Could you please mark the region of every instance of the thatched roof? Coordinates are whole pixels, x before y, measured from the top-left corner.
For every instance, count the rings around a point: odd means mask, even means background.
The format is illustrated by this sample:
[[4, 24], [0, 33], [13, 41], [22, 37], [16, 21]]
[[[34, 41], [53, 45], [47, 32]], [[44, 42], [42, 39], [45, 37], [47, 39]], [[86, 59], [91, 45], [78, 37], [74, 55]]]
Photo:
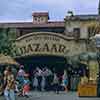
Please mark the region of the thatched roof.
[[18, 63], [11, 57], [7, 55], [8, 56], [2, 55], [4, 54], [0, 54], [0, 63], [1, 65], [8, 64], [14, 65], [18, 65]]

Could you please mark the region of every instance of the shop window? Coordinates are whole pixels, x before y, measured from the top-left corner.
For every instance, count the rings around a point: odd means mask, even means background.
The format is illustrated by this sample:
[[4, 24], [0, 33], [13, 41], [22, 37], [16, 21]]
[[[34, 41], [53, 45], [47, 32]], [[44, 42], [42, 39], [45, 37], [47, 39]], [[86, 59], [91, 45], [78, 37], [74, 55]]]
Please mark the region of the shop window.
[[37, 21], [37, 17], [34, 17], [34, 20]]
[[20, 31], [20, 36], [24, 35], [23, 34], [23, 31], [21, 29]]
[[74, 28], [73, 31], [75, 39], [79, 39], [80, 37], [80, 28]]

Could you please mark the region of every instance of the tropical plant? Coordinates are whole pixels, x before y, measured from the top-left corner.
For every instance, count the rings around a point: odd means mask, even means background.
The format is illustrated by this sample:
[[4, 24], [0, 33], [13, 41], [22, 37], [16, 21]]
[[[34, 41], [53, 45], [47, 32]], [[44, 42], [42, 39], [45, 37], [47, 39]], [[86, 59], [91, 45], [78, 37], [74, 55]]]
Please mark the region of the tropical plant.
[[16, 35], [16, 30], [13, 28], [1, 28], [0, 31], [0, 52], [1, 54], [13, 56], [13, 50], [15, 46], [14, 43], [15, 43]]

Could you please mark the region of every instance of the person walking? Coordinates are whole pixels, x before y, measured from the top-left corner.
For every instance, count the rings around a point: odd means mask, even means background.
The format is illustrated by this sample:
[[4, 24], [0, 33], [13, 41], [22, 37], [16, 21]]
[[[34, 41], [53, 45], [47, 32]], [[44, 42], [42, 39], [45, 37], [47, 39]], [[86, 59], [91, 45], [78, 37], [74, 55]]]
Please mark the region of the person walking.
[[15, 86], [15, 81], [13, 73], [12, 75], [12, 71], [11, 67], [8, 67], [4, 77], [4, 82], [5, 82], [4, 86], [5, 84], [4, 95], [6, 100], [15, 100], [15, 92], [14, 94]]
[[44, 91], [45, 89], [46, 82], [44, 81], [46, 81], [44, 76], [42, 76], [41, 86], [41, 90]]
[[38, 81], [38, 90], [41, 91], [41, 84], [42, 76], [42, 72], [41, 68], [37, 67], [36, 70], [36, 74]]
[[37, 76], [34, 76], [34, 78], [32, 82], [33, 88], [34, 90], [38, 90], [38, 81]]
[[68, 91], [68, 82], [67, 71], [65, 69], [64, 72], [62, 79], [62, 83], [64, 87], [65, 91]]
[[24, 66], [22, 65], [20, 65], [20, 67], [18, 71], [16, 79], [19, 83], [18, 88], [19, 86], [19, 94], [17, 95], [22, 96], [22, 92], [24, 81], [24, 74], [25, 76]]
[[54, 77], [53, 82], [54, 91], [58, 94], [59, 94], [59, 81], [58, 77], [56, 73], [54, 73]]
[[23, 96], [29, 97], [30, 85], [29, 74], [26, 73], [24, 76], [24, 80], [23, 89]]
[[0, 73], [0, 97], [3, 93], [3, 76], [1, 72]]

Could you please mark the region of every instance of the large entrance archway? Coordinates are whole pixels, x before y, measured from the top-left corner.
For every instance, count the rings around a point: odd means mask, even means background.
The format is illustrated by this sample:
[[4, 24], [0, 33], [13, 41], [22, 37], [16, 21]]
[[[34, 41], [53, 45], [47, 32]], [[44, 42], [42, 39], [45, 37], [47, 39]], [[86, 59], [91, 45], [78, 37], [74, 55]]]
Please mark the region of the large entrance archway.
[[31, 73], [32, 73], [33, 70], [37, 67], [41, 68], [41, 69], [45, 67], [46, 67], [52, 70], [52, 71], [56, 71], [58, 73], [63, 74], [63, 71], [66, 67], [66, 58], [60, 56], [56, 56], [44, 55], [34, 55], [36, 56], [32, 55], [34, 56], [29, 56], [25, 57], [17, 58], [16, 59], [19, 63], [25, 66], [26, 71], [27, 71]]
[[50, 67], [54, 66], [59, 68], [60, 65], [61, 69], [65, 69], [63, 68], [65, 67], [67, 63], [66, 62], [66, 56], [72, 56], [77, 55], [81, 53], [86, 51], [86, 44], [83, 42], [75, 42], [73, 38], [70, 38], [65, 35], [59, 34], [61, 33], [44, 32], [39, 32], [33, 33], [35, 32], [31, 33], [30, 33], [20, 37], [17, 39], [16, 40], [16, 44], [17, 50], [15, 54], [16, 55], [16, 59], [22, 64], [25, 64], [27, 66], [26, 69], [29, 69], [29, 66], [45, 66], [43, 65]]
[[60, 70], [60, 71], [64, 69], [66, 63], [66, 59], [65, 57], [68, 52], [69, 54], [68, 42], [67, 44], [68, 40], [65, 36], [64, 36], [60, 34], [56, 33], [46, 32], [39, 32], [35, 33], [30, 33], [21, 37], [16, 40], [16, 44], [17, 48], [16, 58], [20, 63], [25, 65], [27, 66], [26, 69], [29, 70], [31, 68], [35, 68], [37, 66], [43, 67], [46, 66], [52, 69], [53, 69], [53, 67], [58, 70]]
[[32, 73], [31, 71], [37, 67], [47, 67], [51, 69], [53, 71], [57, 71], [57, 73], [63, 74], [64, 67], [65, 68], [67, 69], [68, 66], [65, 65], [67, 65], [66, 56], [71, 56], [76, 55], [82, 52], [86, 51], [85, 44], [83, 43], [76, 42], [72, 39], [74, 38], [69, 38], [59, 33], [43, 32], [37, 32], [35, 33], [30, 33], [21, 37], [19, 37], [16, 41], [17, 50], [15, 54], [16, 56], [16, 60], [21, 64], [23, 64], [28, 72]]
[[59, 33], [45, 32], [38, 32], [34, 33], [30, 33], [26, 35], [22, 36], [17, 39], [16, 40], [17, 51], [15, 55], [17, 56], [15, 57], [20, 57], [20, 56], [22, 57], [34, 55], [48, 55], [61, 56], [65, 57], [67, 54], [67, 56], [71, 56], [79, 54], [85, 51], [86, 51], [86, 47], [85, 43], [81, 42], [82, 43], [76, 42], [75, 42], [73, 38], [74, 37], [70, 38], [65, 35], [59, 34], [61, 33], [57, 34]]

